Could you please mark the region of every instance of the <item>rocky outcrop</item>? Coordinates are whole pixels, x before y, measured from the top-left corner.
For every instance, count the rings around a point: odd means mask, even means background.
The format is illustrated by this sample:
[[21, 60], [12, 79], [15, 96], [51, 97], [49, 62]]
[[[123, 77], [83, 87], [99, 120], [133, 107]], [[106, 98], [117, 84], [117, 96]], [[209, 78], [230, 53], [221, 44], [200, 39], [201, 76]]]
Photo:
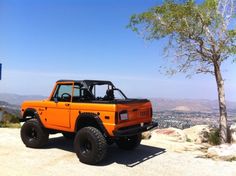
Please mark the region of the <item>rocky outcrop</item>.
[[187, 140], [187, 136], [186, 135], [183, 131], [184, 130], [173, 128], [167, 128], [165, 129], [159, 129], [155, 130], [155, 133], [158, 135], [166, 136], [164, 137], [168, 140], [174, 141], [185, 142]]
[[236, 122], [234, 125], [233, 123], [230, 127], [230, 133], [231, 139], [231, 143], [235, 143], [236, 145]]
[[150, 139], [151, 137], [151, 132], [149, 131], [145, 131], [147, 132], [143, 132], [142, 135], [142, 139]]
[[207, 125], [197, 125], [190, 128], [185, 129], [183, 130], [175, 128], [170, 128], [158, 129], [154, 131], [156, 133], [154, 134], [160, 135], [164, 137], [168, 140], [183, 142], [187, 141], [188, 142], [192, 142], [200, 144], [203, 143], [208, 143], [210, 134], [214, 129], [211, 126]]
[[215, 146], [208, 148], [207, 155], [207, 157], [215, 159], [227, 160], [228, 161], [232, 160], [236, 160], [236, 144], [223, 144], [221, 145]]
[[213, 130], [210, 126], [206, 125], [198, 125], [194, 126], [190, 128], [185, 129], [183, 130], [186, 135], [187, 135], [187, 139], [192, 142], [199, 143], [208, 143], [209, 135], [212, 130]]

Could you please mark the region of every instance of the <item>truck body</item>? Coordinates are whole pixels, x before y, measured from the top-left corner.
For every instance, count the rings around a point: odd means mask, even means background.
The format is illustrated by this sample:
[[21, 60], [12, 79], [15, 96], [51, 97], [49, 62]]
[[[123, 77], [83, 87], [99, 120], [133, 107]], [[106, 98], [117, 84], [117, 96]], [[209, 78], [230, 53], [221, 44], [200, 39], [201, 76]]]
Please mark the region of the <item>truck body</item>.
[[150, 101], [146, 99], [131, 99], [126, 97], [124, 93], [113, 85], [111, 81], [87, 80], [60, 80], [57, 81], [51, 94], [48, 99], [36, 101], [26, 101], [22, 103], [21, 110], [22, 116], [20, 120], [26, 122], [31, 119], [36, 119], [40, 125], [42, 129], [46, 129], [48, 133], [62, 132], [64, 134], [71, 134], [72, 137], [77, 134], [82, 128], [91, 127], [98, 129], [104, 137], [108, 144], [121, 138], [129, 138], [129, 136], [135, 136], [139, 135], [143, 132], [151, 129], [157, 126], [157, 123], [152, 122], [152, 106]]

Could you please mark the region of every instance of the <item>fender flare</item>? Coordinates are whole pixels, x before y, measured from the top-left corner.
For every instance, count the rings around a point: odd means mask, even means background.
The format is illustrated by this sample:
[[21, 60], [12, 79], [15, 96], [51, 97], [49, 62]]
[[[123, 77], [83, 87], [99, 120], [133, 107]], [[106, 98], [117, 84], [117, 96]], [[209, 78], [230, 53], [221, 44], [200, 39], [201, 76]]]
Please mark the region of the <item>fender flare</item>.
[[[43, 127], [43, 125], [41, 121], [40, 117], [36, 109], [32, 108], [27, 108], [24, 112], [22, 118], [21, 117], [20, 122], [25, 122], [33, 118], [36, 118], [39, 122], [42, 127]], [[29, 117], [31, 118], [26, 118]]]
[[102, 132], [105, 137], [109, 137], [109, 135], [100, 118], [98, 114], [87, 112], [82, 112], [84, 113], [79, 113], [79, 114], [76, 120], [75, 127], [75, 132], [76, 132], [80, 129], [87, 126], [92, 126], [97, 128]]

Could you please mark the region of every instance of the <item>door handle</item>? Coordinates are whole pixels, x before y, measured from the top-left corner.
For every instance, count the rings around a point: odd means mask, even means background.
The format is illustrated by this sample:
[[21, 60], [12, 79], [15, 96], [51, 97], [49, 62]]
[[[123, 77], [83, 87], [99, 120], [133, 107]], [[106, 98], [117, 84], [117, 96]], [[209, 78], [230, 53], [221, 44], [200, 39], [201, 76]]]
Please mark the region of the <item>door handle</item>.
[[66, 103], [65, 106], [70, 106], [70, 104], [68, 103]]

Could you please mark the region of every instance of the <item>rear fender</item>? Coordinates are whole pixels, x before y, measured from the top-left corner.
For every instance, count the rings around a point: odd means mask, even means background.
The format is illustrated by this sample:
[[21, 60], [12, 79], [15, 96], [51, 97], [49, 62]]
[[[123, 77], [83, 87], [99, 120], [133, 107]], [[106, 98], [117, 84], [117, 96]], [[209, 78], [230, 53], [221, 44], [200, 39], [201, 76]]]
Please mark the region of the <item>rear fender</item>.
[[93, 113], [89, 113], [88, 112], [84, 113], [80, 113], [76, 121], [75, 126], [75, 132], [76, 132], [82, 128], [88, 126], [92, 126], [96, 128], [101, 131], [104, 136], [107, 137], [109, 136], [107, 131], [98, 115]]

